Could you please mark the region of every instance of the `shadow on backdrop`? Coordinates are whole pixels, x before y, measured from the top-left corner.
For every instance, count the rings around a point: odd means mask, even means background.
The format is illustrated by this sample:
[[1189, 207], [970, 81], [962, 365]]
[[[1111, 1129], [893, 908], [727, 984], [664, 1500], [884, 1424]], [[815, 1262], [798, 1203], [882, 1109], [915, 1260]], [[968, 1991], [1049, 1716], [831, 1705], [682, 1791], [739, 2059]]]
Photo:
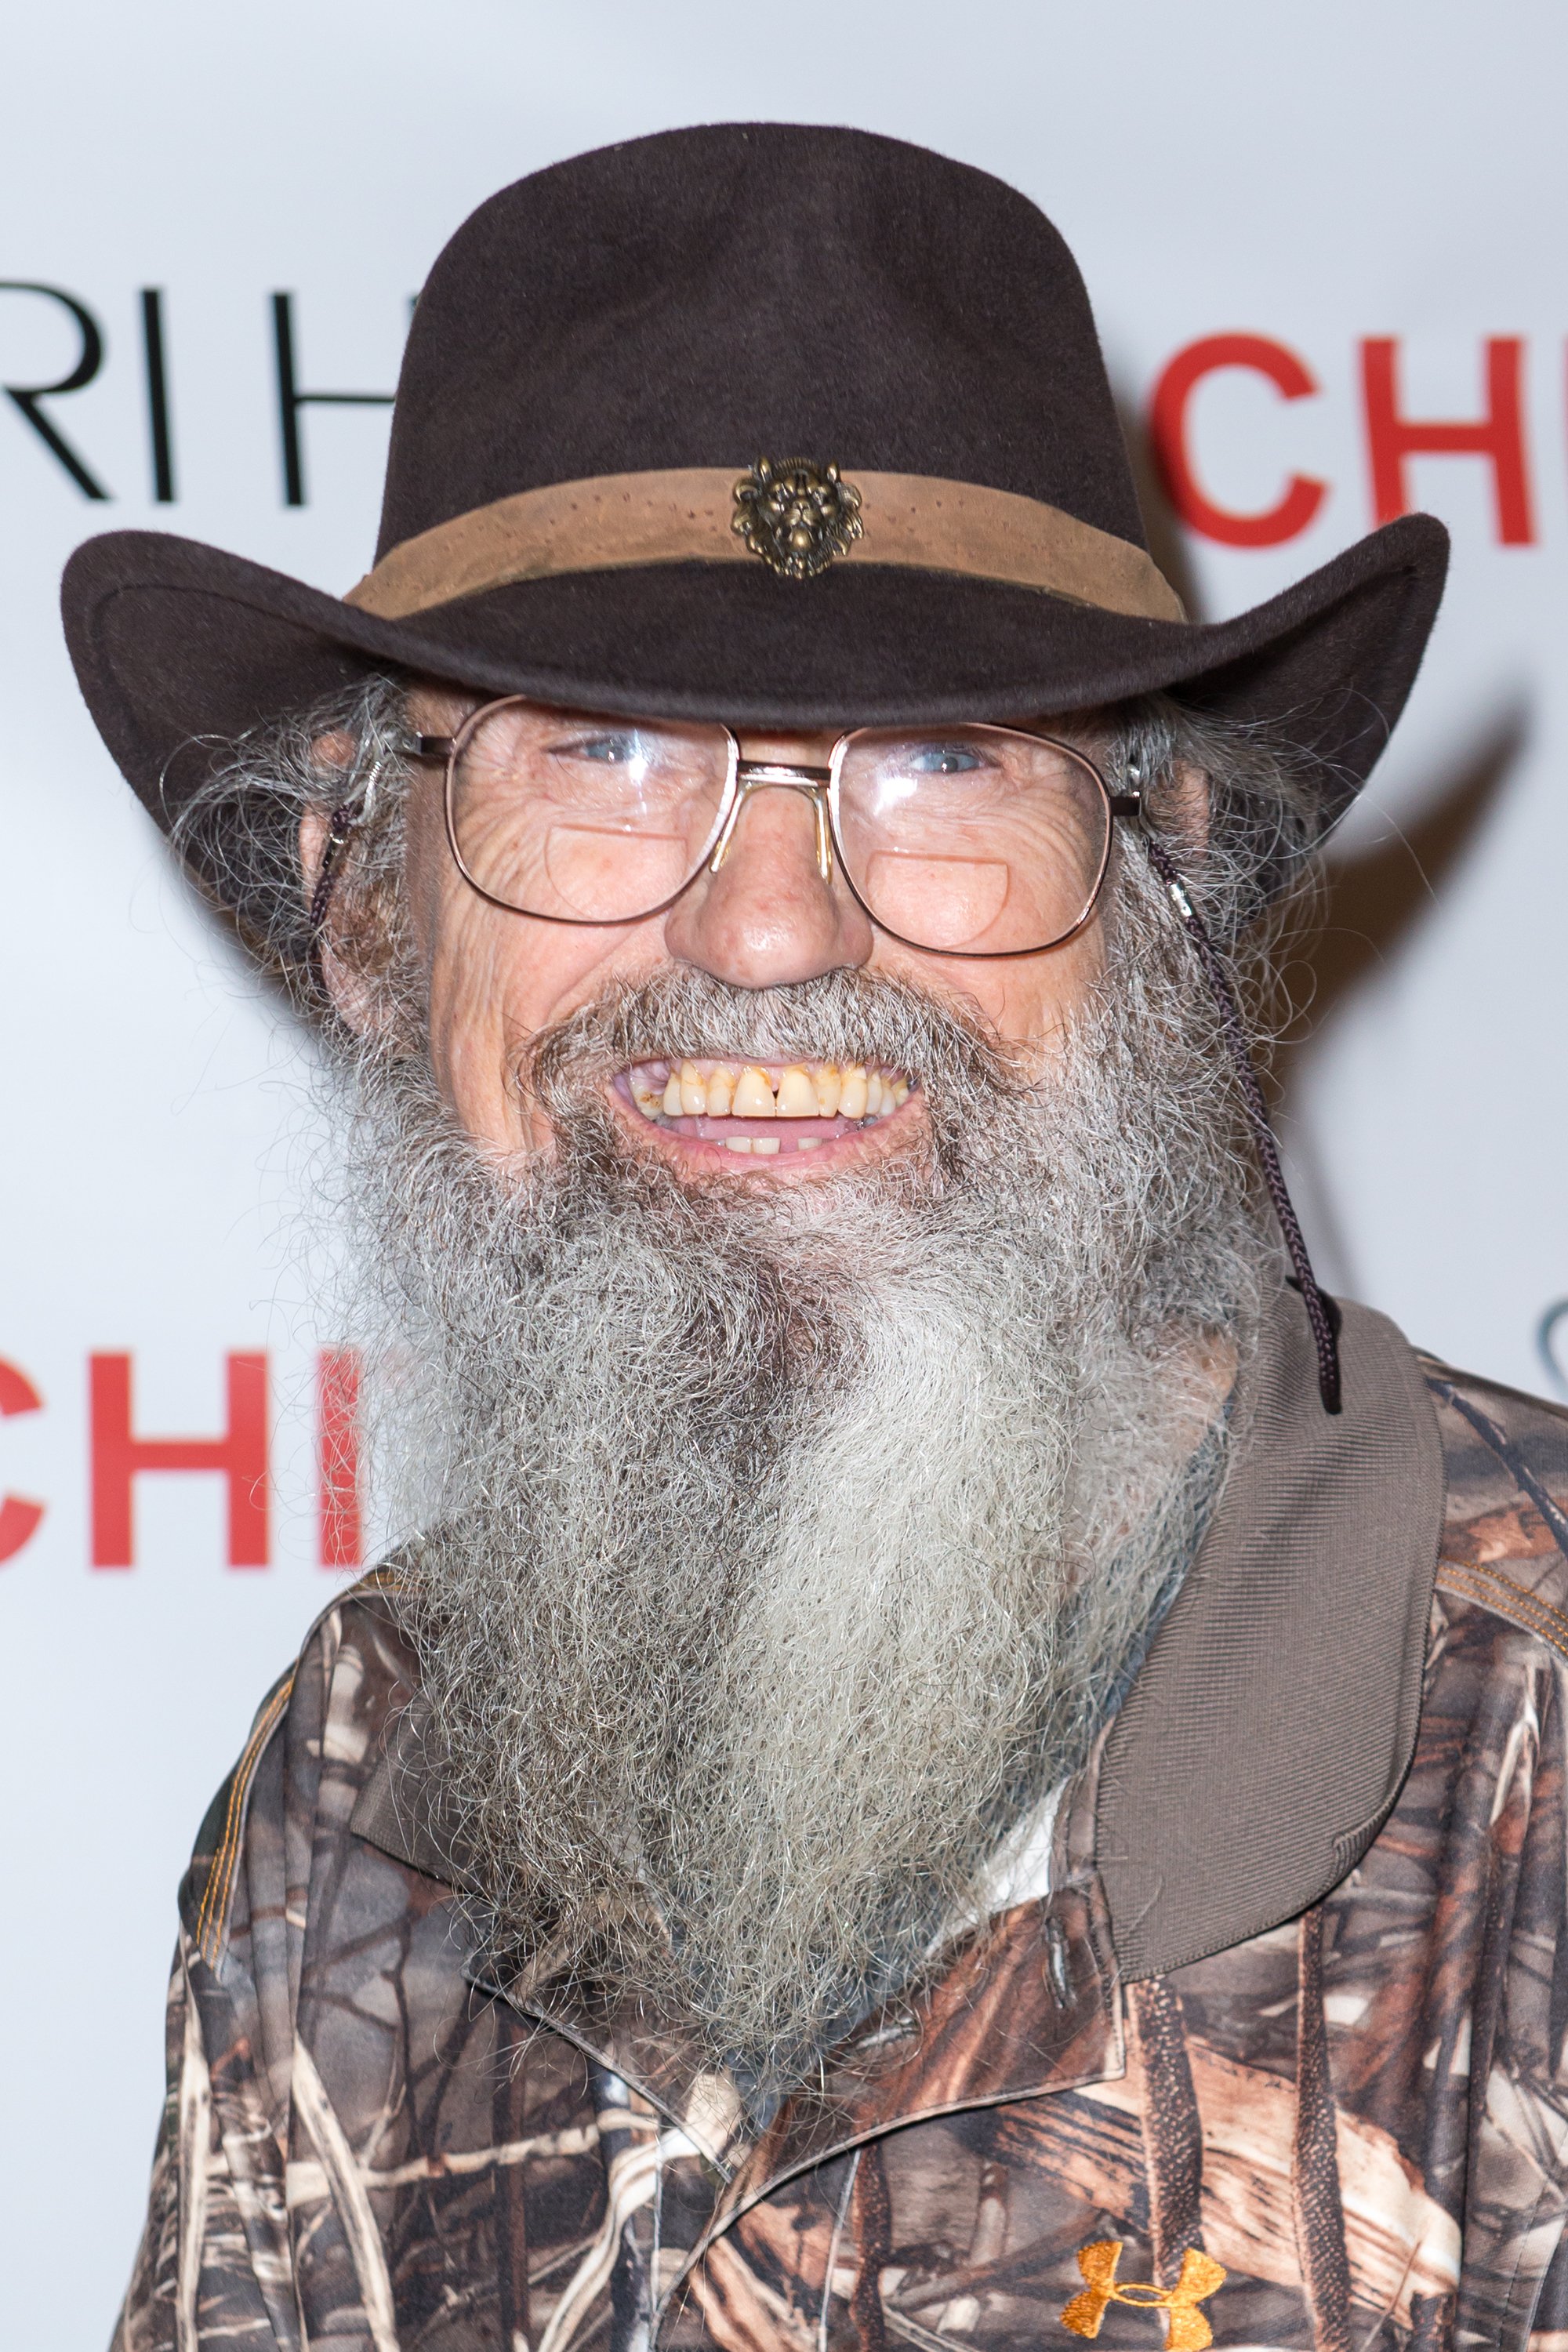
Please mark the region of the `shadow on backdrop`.
[[[1438, 772], [1418, 813], [1401, 824], [1385, 816], [1386, 836], [1327, 865], [1321, 886], [1279, 941], [1277, 1039], [1270, 1074], [1274, 1097], [1288, 1099], [1334, 1014], [1369, 981], [1395, 963], [1481, 838], [1509, 784], [1529, 735], [1529, 712], [1522, 698], [1508, 705], [1446, 772]], [[1314, 1137], [1287, 1117], [1289, 1151], [1336, 1282], [1354, 1295], [1358, 1273], [1346, 1234], [1335, 1215], [1324, 1161], [1331, 1159], [1331, 1139]]]
[[1386, 837], [1331, 863], [1305, 937], [1289, 940], [1287, 951], [1294, 963], [1310, 971], [1310, 991], [1292, 991], [1301, 1009], [1284, 1042], [1287, 1053], [1299, 1047], [1371, 971], [1386, 965], [1406, 936], [1414, 931], [1484, 830], [1528, 740], [1528, 710], [1522, 699], [1508, 705], [1446, 773], [1439, 774], [1419, 811], [1403, 826], [1391, 826]]

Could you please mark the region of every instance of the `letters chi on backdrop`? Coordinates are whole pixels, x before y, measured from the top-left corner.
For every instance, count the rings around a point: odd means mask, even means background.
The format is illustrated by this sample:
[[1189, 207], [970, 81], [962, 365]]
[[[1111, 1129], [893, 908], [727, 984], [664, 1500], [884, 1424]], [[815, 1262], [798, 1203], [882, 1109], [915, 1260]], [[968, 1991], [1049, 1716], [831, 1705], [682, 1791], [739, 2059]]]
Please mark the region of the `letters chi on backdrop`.
[[[230, 1351], [225, 1360], [226, 1418], [222, 1430], [204, 1436], [150, 1433], [139, 1425], [134, 1409], [134, 1361], [129, 1351], [93, 1352], [88, 1359], [87, 1399], [89, 1513], [92, 1568], [121, 1571], [136, 1565], [134, 1496], [138, 1480], [153, 1475], [195, 1475], [221, 1478], [226, 1492], [226, 1558], [230, 1569], [266, 1569], [271, 1560], [270, 1462], [271, 1423], [268, 1354], [258, 1351]], [[362, 1564], [358, 1357], [352, 1348], [331, 1348], [317, 1352], [314, 1387], [317, 1558], [322, 1568], [353, 1570]], [[32, 1541], [47, 1515], [47, 1502], [0, 1489], [0, 1567], [14, 1559]], [[14, 1363], [0, 1359], [0, 1422], [45, 1410], [45, 1400], [28, 1375]]]
[[[1419, 414], [1406, 394], [1401, 338], [1384, 333], [1360, 338], [1354, 350], [1370, 520], [1384, 524], [1415, 507], [1412, 461], [1439, 457], [1477, 461], [1489, 473], [1496, 541], [1504, 547], [1534, 545], [1538, 537], [1525, 385], [1526, 338], [1496, 334], [1478, 341], [1479, 398], [1472, 413], [1458, 416]], [[48, 306], [70, 340], [69, 364], [42, 381], [0, 384], [31, 435], [37, 455], [86, 500], [109, 501], [116, 496], [94, 452], [72, 425], [68, 401], [100, 378], [115, 372], [144, 419], [149, 488], [155, 505], [178, 502], [178, 310], [160, 287], [139, 289], [137, 349], [111, 362], [102, 321], [88, 299], [67, 287], [33, 280], [0, 280], [0, 297]], [[1288, 471], [1274, 499], [1247, 511], [1222, 503], [1206, 485], [1191, 424], [1194, 396], [1208, 378], [1239, 371], [1284, 404], [1319, 397], [1322, 387], [1308, 361], [1285, 342], [1259, 333], [1233, 331], [1203, 335], [1179, 348], [1159, 372], [1147, 409], [1151, 443], [1171, 504], [1186, 529], [1210, 541], [1244, 550], [1279, 547], [1304, 534], [1316, 520], [1331, 485], [1312, 474]], [[320, 406], [385, 407], [392, 392], [312, 388], [301, 381], [303, 331], [294, 293], [279, 290], [269, 296], [269, 366], [275, 396], [279, 489], [285, 508], [309, 503], [305, 412]]]

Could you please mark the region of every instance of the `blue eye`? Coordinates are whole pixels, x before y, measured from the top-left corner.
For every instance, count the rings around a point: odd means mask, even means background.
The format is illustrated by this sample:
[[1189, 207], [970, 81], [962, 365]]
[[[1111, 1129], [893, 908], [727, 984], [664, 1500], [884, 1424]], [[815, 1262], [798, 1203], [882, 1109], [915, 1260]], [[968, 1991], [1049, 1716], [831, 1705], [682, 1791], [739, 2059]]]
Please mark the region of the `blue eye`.
[[950, 775], [979, 771], [984, 763], [974, 750], [956, 744], [932, 744], [912, 748], [905, 762], [909, 772], [921, 775]]
[[606, 764], [628, 764], [641, 756], [637, 738], [632, 734], [605, 734], [587, 738], [579, 738], [559, 748], [565, 755]]

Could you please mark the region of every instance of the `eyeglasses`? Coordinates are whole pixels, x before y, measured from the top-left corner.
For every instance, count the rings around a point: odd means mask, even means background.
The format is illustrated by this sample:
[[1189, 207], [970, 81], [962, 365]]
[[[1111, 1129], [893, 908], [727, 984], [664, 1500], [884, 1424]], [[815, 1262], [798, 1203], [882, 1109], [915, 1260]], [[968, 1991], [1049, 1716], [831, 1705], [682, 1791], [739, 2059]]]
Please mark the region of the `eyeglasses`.
[[419, 736], [418, 756], [445, 762], [445, 821], [452, 854], [466, 881], [490, 904], [542, 920], [589, 925], [629, 924], [667, 909], [702, 871], [721, 870], [746, 800], [761, 790], [795, 790], [813, 805], [817, 869], [827, 882], [837, 863], [856, 899], [881, 930], [928, 953], [971, 957], [1022, 956], [1065, 944], [1089, 921], [1109, 868], [1114, 819], [1140, 814], [1139, 793], [1113, 793], [1085, 753], [1041, 734], [987, 725], [858, 730], [839, 737], [825, 768], [742, 760], [735, 734], [720, 724], [627, 720], [546, 709], [521, 698], [506, 698], [475, 710], [453, 737]]

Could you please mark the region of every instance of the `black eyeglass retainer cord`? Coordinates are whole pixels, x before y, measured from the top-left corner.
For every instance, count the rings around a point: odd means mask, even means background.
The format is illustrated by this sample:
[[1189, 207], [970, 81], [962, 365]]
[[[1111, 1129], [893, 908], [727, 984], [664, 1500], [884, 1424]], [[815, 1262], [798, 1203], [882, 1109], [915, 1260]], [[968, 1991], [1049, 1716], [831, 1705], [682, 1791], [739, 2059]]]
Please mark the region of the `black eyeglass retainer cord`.
[[309, 956], [315, 979], [320, 985], [325, 985], [321, 959], [325, 918], [336, 881], [338, 865], [363, 804], [363, 798], [338, 803], [330, 814], [328, 833], [308, 911]]

